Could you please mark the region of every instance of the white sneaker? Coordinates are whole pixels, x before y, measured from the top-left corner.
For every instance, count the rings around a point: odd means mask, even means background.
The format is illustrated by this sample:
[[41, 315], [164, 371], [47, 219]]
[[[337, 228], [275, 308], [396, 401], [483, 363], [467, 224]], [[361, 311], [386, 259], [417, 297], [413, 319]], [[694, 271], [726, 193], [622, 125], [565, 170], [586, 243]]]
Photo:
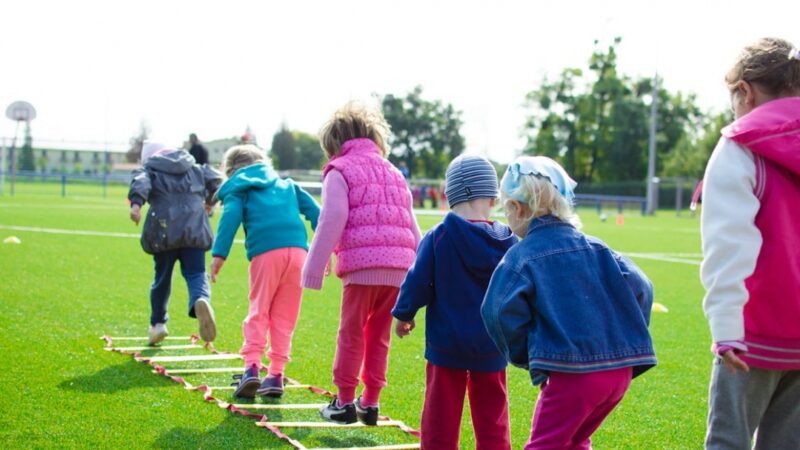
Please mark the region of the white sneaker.
[[194, 311], [199, 324], [199, 329], [200, 337], [206, 342], [212, 342], [216, 336], [216, 327], [214, 313], [212, 308], [208, 300], [204, 298], [199, 298], [194, 305]]
[[158, 343], [164, 340], [168, 335], [168, 331], [164, 323], [158, 323], [151, 326], [149, 330], [149, 336], [148, 345], [153, 346]]

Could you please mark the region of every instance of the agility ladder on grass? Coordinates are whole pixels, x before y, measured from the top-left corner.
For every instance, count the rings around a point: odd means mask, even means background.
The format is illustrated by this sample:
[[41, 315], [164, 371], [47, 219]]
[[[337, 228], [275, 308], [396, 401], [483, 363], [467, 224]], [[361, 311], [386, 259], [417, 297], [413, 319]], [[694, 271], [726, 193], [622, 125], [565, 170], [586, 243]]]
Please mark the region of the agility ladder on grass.
[[[115, 342], [134, 342], [147, 341], [148, 337], [112, 337], [107, 335], [100, 338], [106, 342], [105, 350], [132, 355], [136, 361], [151, 365], [153, 373], [163, 375], [182, 385], [188, 390], [202, 392], [204, 400], [213, 403], [236, 414], [257, 418], [256, 425], [265, 428], [277, 437], [286, 441], [299, 450], [345, 450], [344, 448], [308, 448], [280, 430], [287, 428], [373, 428], [359, 423], [344, 425], [326, 422], [300, 422], [286, 421], [282, 422], [270, 421], [267, 416], [257, 412], [267, 410], [295, 410], [318, 409], [324, 407], [328, 403], [296, 404], [247, 404], [231, 403], [213, 396], [214, 391], [235, 390], [233, 386], [222, 386], [194, 385], [185, 380], [181, 375], [208, 373], [238, 373], [242, 371], [242, 367], [220, 367], [185, 369], [171, 369], [161, 364], [175, 362], [240, 360], [241, 355], [217, 351], [210, 344], [198, 345], [198, 336], [166, 337], [167, 341], [189, 342], [189, 344], [169, 344], [155, 347], [130, 345], [126, 346], [114, 346]], [[142, 356], [139, 352], [149, 350], [190, 350], [193, 349], [206, 349], [211, 353], [202, 355], [170, 355]], [[306, 389], [315, 394], [331, 398], [335, 395], [324, 389], [301, 383], [286, 376], [284, 389]], [[420, 433], [401, 422], [382, 416], [376, 427], [395, 427], [419, 439]], [[386, 445], [367, 447], [351, 447], [346, 450], [398, 450], [419, 449], [421, 444], [417, 443]]]

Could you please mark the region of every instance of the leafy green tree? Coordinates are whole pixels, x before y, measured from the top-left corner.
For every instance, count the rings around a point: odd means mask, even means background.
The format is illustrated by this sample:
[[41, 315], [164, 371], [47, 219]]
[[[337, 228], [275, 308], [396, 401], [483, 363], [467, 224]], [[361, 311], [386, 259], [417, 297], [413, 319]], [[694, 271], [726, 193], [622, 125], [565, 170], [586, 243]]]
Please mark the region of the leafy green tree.
[[[617, 47], [621, 38], [617, 38], [605, 49], [596, 47], [588, 62], [588, 72], [578, 68], [566, 68], [554, 82], [545, 78], [537, 89], [527, 94], [525, 103], [530, 112], [523, 128], [528, 141], [524, 153], [549, 156], [560, 161], [574, 178], [580, 182], [632, 180], [646, 178], [647, 152], [653, 79], [647, 78], [634, 80], [617, 72]], [[663, 163], [686, 133], [689, 127], [702, 117], [702, 112], [696, 107], [694, 96], [670, 93], [662, 87], [658, 89], [657, 167], [661, 168]]]
[[279, 170], [297, 169], [298, 155], [296, 145], [293, 134], [284, 122], [278, 131], [274, 134], [270, 152], [274, 167]]
[[732, 122], [733, 116], [732, 111], [726, 111], [705, 118], [681, 138], [676, 145], [674, 150], [665, 161], [664, 174], [668, 176], [683, 177], [698, 179], [702, 178], [709, 158], [721, 135], [720, 132], [723, 127]]
[[32, 139], [29, 122], [26, 122], [26, 126], [24, 143], [18, 158], [18, 170], [27, 171], [36, 171], [35, 160], [32, 145]]
[[413, 90], [404, 96], [389, 94], [379, 98], [384, 116], [389, 124], [392, 132], [388, 144], [392, 150], [389, 159], [396, 164], [404, 160], [412, 175], [434, 178], [443, 178], [449, 161], [462, 153], [465, 147], [465, 141], [460, 131], [463, 124], [462, 113], [450, 104], [446, 104], [439, 100], [427, 100], [422, 97], [423, 90], [422, 86], [416, 86]]
[[325, 157], [324, 153], [320, 146], [320, 142], [316, 136], [309, 133], [294, 131], [293, 136], [297, 151], [297, 168], [307, 170], [316, 170], [322, 168]]

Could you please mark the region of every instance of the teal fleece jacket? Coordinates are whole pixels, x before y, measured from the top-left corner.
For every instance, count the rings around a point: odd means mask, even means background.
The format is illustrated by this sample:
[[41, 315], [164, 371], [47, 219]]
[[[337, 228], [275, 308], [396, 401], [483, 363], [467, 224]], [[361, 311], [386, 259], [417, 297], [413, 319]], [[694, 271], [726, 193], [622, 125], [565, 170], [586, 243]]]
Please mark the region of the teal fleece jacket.
[[260, 254], [279, 248], [296, 247], [308, 250], [308, 238], [305, 224], [300, 217], [301, 212], [311, 224], [312, 229], [316, 229], [320, 208], [312, 196], [298, 186], [290, 179], [281, 179], [273, 169], [261, 162], [237, 170], [219, 189], [217, 196], [223, 203], [223, 211], [218, 226], [216, 239], [212, 248], [212, 255], [227, 258], [232, 244], [240, 224], [245, 228], [245, 244], [248, 261]]

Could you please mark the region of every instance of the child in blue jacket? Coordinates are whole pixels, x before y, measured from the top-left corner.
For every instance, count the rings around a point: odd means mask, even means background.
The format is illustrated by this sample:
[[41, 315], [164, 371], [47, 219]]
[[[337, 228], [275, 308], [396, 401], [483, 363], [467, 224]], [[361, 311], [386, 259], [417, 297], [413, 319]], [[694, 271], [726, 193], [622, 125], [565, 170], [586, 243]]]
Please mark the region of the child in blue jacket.
[[497, 197], [497, 176], [494, 168], [486, 159], [476, 156], [460, 156], [451, 162], [446, 173], [446, 195], [452, 211], [421, 240], [416, 259], [401, 288], [397, 303], [392, 313], [397, 320], [395, 333], [401, 337], [408, 335], [415, 326], [414, 318], [419, 308], [426, 307], [426, 389], [421, 423], [422, 449], [455, 450], [459, 449], [459, 436], [465, 391], [469, 393], [477, 449], [510, 450], [509, 425], [505, 368], [507, 363], [487, 334], [480, 315], [480, 306], [493, 271], [505, 253], [518, 240], [507, 226], [488, 219]]
[[622, 399], [632, 379], [657, 364], [648, 327], [652, 298], [652, 285], [643, 273], [628, 259], [612, 251], [600, 240], [583, 234], [576, 228], [581, 224], [572, 209], [574, 182], [556, 162], [547, 157], [519, 157], [510, 165], [501, 182], [501, 200], [511, 228], [522, 240], [508, 252], [493, 274], [481, 311], [490, 336], [512, 364], [528, 370], [534, 385], [543, 385], [534, 413], [531, 435], [525, 449], [560, 448], [591, 449], [591, 435]]

